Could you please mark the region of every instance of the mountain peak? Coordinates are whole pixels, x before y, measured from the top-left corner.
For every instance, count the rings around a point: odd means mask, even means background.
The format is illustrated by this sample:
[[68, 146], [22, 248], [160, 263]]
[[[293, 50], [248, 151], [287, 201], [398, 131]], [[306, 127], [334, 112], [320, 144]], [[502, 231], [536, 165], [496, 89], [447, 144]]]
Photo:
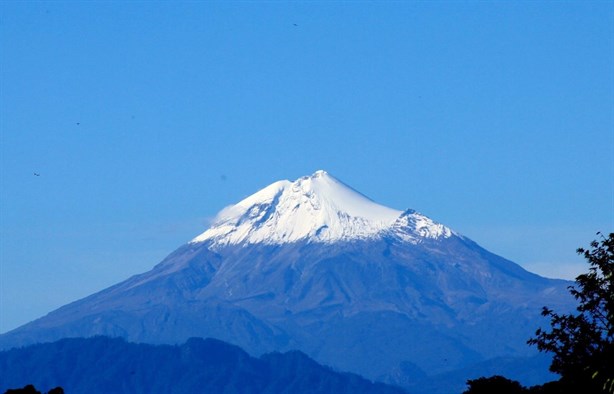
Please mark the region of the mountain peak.
[[318, 170], [311, 175], [311, 178], [316, 178], [329, 176], [328, 172], [327, 172], [324, 170]]
[[192, 243], [209, 241], [218, 246], [231, 244], [252, 243], [278, 244], [305, 240], [311, 242], [330, 242], [371, 237], [393, 228], [404, 212], [378, 204], [323, 170], [319, 170], [311, 175], [302, 177], [293, 182], [286, 180], [275, 182], [236, 204], [223, 209], [217, 216], [211, 228], [193, 239]]

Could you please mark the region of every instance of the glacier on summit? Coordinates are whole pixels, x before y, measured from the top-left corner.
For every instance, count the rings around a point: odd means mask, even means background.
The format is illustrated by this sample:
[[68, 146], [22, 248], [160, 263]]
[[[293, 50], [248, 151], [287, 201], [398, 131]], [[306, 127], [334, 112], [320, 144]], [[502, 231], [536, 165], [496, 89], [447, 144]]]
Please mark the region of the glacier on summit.
[[[404, 211], [392, 209], [376, 203], [322, 170], [318, 170], [313, 175], [300, 178], [294, 182], [283, 180], [274, 183], [219, 213], [211, 228], [193, 239], [191, 243], [210, 241], [216, 246], [245, 243], [279, 244], [307, 240], [311, 242], [334, 242], [381, 236], [393, 230], [408, 240], [415, 241], [421, 237], [432, 238], [452, 236], [451, 230], [412, 210]], [[397, 230], [400, 229], [411, 229], [411, 232]]]

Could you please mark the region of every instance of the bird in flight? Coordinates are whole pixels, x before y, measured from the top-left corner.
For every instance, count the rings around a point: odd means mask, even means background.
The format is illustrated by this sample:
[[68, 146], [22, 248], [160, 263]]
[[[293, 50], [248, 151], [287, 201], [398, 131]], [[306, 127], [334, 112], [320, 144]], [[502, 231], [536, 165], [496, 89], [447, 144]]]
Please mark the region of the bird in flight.
[[79, 126], [80, 124], [80, 122], [77, 122], [76, 125]]
[[35, 172], [35, 173], [32, 174], [35, 176], [40, 176], [40, 174]]

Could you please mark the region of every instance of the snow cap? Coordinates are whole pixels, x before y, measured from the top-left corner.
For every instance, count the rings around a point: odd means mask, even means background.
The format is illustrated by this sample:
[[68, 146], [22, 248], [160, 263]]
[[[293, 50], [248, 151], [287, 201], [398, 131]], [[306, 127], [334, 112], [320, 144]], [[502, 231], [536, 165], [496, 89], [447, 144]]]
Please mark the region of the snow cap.
[[286, 180], [279, 181], [270, 185], [232, 206], [223, 209], [217, 216], [211, 228], [193, 239], [192, 243], [211, 241], [216, 245], [252, 243], [279, 244], [304, 240], [312, 242], [331, 242], [361, 238], [373, 237], [392, 227], [402, 215], [403, 211], [393, 209], [376, 203], [323, 170], [319, 170], [309, 176], [302, 177], [293, 182]]

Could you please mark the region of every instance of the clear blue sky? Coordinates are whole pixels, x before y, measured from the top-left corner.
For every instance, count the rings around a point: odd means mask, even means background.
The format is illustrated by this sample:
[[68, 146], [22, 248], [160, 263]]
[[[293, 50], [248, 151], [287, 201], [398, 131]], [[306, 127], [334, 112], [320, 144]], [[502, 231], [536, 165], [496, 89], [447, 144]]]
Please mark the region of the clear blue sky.
[[400, 209], [413, 208], [463, 233], [490, 250], [547, 276], [571, 278], [586, 268], [574, 250], [595, 238], [595, 231], [614, 232], [614, 2], [342, 2], [291, 3], [275, 2], [5, 2], [0, 3], [1, 84], [0, 133], [0, 332], [4, 332], [59, 307], [152, 267], [171, 251], [201, 232], [218, 210], [279, 179], [294, 179], [322, 168], [382, 204]]

